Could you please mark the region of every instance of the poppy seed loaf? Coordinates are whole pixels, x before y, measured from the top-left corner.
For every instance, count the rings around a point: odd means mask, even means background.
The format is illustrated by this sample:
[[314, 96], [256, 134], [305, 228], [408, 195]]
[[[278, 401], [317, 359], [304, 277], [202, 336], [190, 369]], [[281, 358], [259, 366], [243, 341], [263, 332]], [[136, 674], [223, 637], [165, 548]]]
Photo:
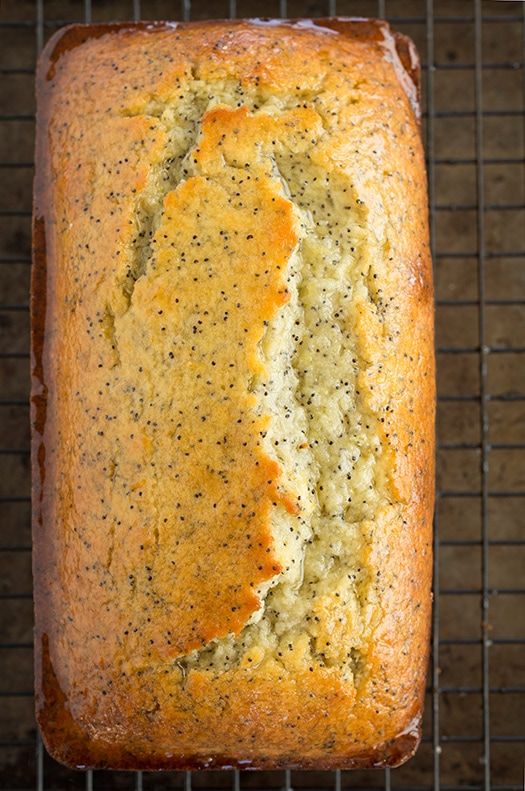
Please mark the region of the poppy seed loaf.
[[319, 24], [254, 22], [77, 26], [61, 31], [48, 45], [39, 66], [33, 286], [33, 440], [37, 714], [46, 745], [55, 758], [71, 766], [141, 769], [253, 766], [347, 767], [397, 765], [417, 747], [426, 667], [430, 603], [434, 393], [432, 288], [428, 241], [424, 161], [417, 117], [416, 59], [411, 44], [378, 21], [325, 20]]

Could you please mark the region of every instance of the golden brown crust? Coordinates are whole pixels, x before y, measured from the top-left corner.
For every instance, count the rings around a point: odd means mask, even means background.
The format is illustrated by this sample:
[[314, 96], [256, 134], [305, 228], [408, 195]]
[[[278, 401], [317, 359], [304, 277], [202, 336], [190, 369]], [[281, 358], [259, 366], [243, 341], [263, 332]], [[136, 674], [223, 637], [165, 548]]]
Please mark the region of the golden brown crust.
[[[37, 714], [47, 748], [67, 765], [132, 769], [295, 766], [324, 768], [398, 765], [413, 753], [419, 741], [429, 630], [434, 437], [433, 316], [423, 157], [413, 108], [417, 99], [417, 68], [411, 43], [376, 21], [320, 20], [315, 24], [229, 22], [182, 25], [73, 26], [54, 36], [41, 59], [38, 77], [38, 126], [34, 224], [33, 315], [33, 440]], [[96, 340], [126, 319], [126, 266], [132, 267], [136, 196], [145, 194], [149, 172], [160, 162], [167, 139], [153, 105], [173, 95], [173, 85], [187, 76], [212, 83], [228, 75], [282, 95], [294, 90], [298, 73], [303, 91], [318, 92], [321, 70], [329, 90], [342, 91], [339, 73], [357, 83], [354, 116], [384, 148], [393, 269], [375, 297], [383, 313], [357, 309], [350, 322], [360, 358], [368, 360], [357, 381], [362, 400], [381, 417], [381, 442], [391, 455], [389, 488], [402, 510], [383, 508], [369, 525], [365, 562], [381, 576], [378, 613], [370, 638], [365, 668], [355, 686], [327, 665], [291, 673], [269, 656], [256, 667], [234, 666], [221, 674], [195, 668], [184, 678], [171, 660], [221, 635], [239, 633], [259, 604], [253, 589], [280, 571], [269, 531], [270, 511], [279, 500], [291, 513], [297, 508], [293, 492], [280, 491], [277, 463], [263, 454], [256, 439], [264, 425], [244, 426], [229, 438], [234, 447], [228, 489], [240, 495], [225, 502], [217, 489], [218, 519], [210, 521], [210, 501], [193, 495], [220, 487], [214, 450], [219, 440], [207, 426], [209, 463], [204, 477], [183, 465], [193, 447], [163, 446], [187, 477], [182, 485], [170, 473], [150, 491], [143, 483], [152, 435], [149, 431], [120, 438], [127, 495], [134, 510], [126, 531], [119, 531], [123, 500], [97, 468], [98, 453], [110, 460], [105, 437], [89, 435], [117, 351]], [[158, 235], [157, 268], [162, 275], [163, 250], [189, 248], [200, 198], [223, 208], [205, 219], [207, 232], [236, 234], [250, 221], [250, 247], [233, 247], [232, 259], [248, 262], [236, 273], [242, 298], [221, 357], [212, 359], [224, 371], [238, 332], [251, 338], [233, 364], [248, 374], [257, 368], [256, 348], [263, 326], [287, 299], [280, 274], [296, 240], [289, 202], [274, 194], [262, 170], [258, 188], [243, 187], [246, 216], [228, 216], [225, 184], [209, 188], [202, 180], [221, 169], [215, 161], [220, 143], [244, 128], [247, 142], [295, 134], [311, 126], [308, 107], [288, 114], [282, 126], [261, 118], [252, 134], [244, 110], [217, 109], [206, 112], [202, 147], [194, 153], [203, 176], [188, 179], [166, 195], [164, 208], [181, 218]], [[178, 487], [180, 513], [191, 511], [197, 529], [184, 540], [163, 530], [163, 508], [170, 486]], [[149, 296], [140, 282], [144, 326], [153, 326], [149, 309], [177, 293], [191, 293], [191, 284], [170, 273]], [[228, 427], [242, 420], [243, 387], [232, 378], [234, 397], [215, 418]], [[111, 293], [111, 311], [94, 317], [101, 290], [115, 275], [121, 272], [119, 298]], [[185, 368], [203, 373], [212, 360], [207, 339], [197, 363], [195, 350], [185, 358]], [[329, 168], [330, 149], [345, 151], [337, 136], [317, 148], [318, 163]], [[227, 529], [240, 507], [251, 514], [250, 533]], [[185, 417], [184, 430], [195, 440], [203, 413]], [[97, 271], [82, 269], [83, 250], [98, 251]], [[151, 576], [155, 587], [137, 602], [136, 585], [141, 592]], [[204, 576], [198, 572], [203, 555], [215, 560]], [[148, 518], [155, 511], [161, 532], [148, 531]], [[231, 272], [220, 282], [214, 273], [214, 289], [227, 289]], [[362, 168], [379, 166], [366, 148]], [[191, 318], [174, 312], [171, 329]], [[377, 113], [389, 118], [382, 132], [377, 132]], [[136, 581], [136, 564], [142, 556], [144, 579]], [[137, 340], [138, 325], [129, 325], [130, 344]], [[168, 556], [181, 575], [172, 581]], [[188, 597], [183, 594], [200, 577], [197, 591]], [[144, 606], [153, 603], [153, 621]], [[117, 526], [106, 527], [108, 513]], [[168, 627], [176, 619], [176, 636]]]

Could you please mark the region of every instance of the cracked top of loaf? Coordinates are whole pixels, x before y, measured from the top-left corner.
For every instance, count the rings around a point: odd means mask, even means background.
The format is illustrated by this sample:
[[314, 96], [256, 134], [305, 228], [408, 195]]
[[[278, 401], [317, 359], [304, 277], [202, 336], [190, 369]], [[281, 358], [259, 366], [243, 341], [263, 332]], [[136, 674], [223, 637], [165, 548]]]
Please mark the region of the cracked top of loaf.
[[46, 744], [55, 758], [73, 766], [149, 769], [218, 766], [373, 766], [398, 764], [417, 747], [427, 654], [430, 597], [434, 395], [431, 274], [429, 257], [424, 162], [417, 117], [417, 62], [411, 44], [378, 21], [336, 19], [316, 22], [238, 22], [74, 26], [54, 36], [41, 59], [38, 76], [38, 122], [33, 291], [33, 430], [37, 712]]

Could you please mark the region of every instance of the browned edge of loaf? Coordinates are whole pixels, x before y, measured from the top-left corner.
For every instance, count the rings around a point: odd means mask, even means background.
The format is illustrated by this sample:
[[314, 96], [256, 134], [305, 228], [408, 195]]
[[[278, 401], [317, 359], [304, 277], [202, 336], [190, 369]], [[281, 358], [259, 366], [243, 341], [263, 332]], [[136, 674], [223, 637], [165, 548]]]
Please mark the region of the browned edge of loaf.
[[[47, 553], [44, 532], [46, 516], [42, 498], [46, 471], [50, 469], [50, 459], [46, 459], [44, 435], [48, 391], [44, 375], [51, 344], [46, 343], [47, 255], [45, 221], [49, 187], [46, 132], [48, 117], [48, 93], [46, 85], [53, 75], [54, 65], [61, 55], [91, 39], [122, 31], [145, 30], [155, 32], [173, 28], [198, 27], [222, 23], [221, 19], [196, 22], [144, 21], [69, 25], [58, 30], [48, 41], [38, 60], [35, 89], [38, 106], [35, 149], [35, 172], [33, 198], [31, 293], [30, 300], [31, 328], [31, 440], [33, 571], [36, 603], [42, 592], [34, 562], [37, 555], [44, 560]], [[46, 749], [55, 760], [72, 769], [109, 769], [154, 771], [158, 770], [281, 769], [285, 768], [329, 770], [397, 767], [413, 756], [421, 742], [424, 689], [420, 693], [420, 712], [406, 731], [382, 745], [336, 762], [328, 755], [326, 760], [276, 761], [270, 758], [244, 761], [237, 756], [215, 755], [207, 759], [192, 755], [138, 762], [132, 753], [124, 754], [120, 748], [113, 750], [95, 740], [89, 741], [69, 712], [67, 702], [56, 678], [50, 658], [48, 636], [35, 629], [35, 704], [37, 720]], [[409, 37], [391, 30], [389, 24], [383, 20], [345, 17], [306, 19], [315, 26], [330, 29], [359, 40], [382, 40], [386, 52], [390, 50], [393, 67], [411, 102], [416, 120], [420, 123], [420, 63], [415, 45]], [[265, 19], [256, 21], [293, 26], [304, 19]], [[57, 730], [48, 727], [57, 720], [68, 737], [67, 742], [57, 739]], [[248, 18], [222, 21], [227, 26], [254, 21]], [[430, 645], [427, 641], [427, 655], [420, 660], [428, 663]]]

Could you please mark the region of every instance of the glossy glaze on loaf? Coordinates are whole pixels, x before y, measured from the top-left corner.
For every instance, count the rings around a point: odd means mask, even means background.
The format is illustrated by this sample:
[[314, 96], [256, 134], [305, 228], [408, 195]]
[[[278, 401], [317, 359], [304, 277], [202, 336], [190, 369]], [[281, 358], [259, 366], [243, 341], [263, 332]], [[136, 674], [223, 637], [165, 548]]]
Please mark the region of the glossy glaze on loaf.
[[427, 654], [430, 598], [434, 396], [432, 287], [428, 243], [424, 162], [417, 117], [417, 63], [410, 43], [375, 21], [325, 20], [315, 23], [231, 23], [77, 26], [51, 40], [39, 66], [33, 293], [33, 434], [37, 713], [46, 744], [53, 755], [68, 765], [142, 769], [223, 766], [393, 766], [411, 755], [418, 743]]

